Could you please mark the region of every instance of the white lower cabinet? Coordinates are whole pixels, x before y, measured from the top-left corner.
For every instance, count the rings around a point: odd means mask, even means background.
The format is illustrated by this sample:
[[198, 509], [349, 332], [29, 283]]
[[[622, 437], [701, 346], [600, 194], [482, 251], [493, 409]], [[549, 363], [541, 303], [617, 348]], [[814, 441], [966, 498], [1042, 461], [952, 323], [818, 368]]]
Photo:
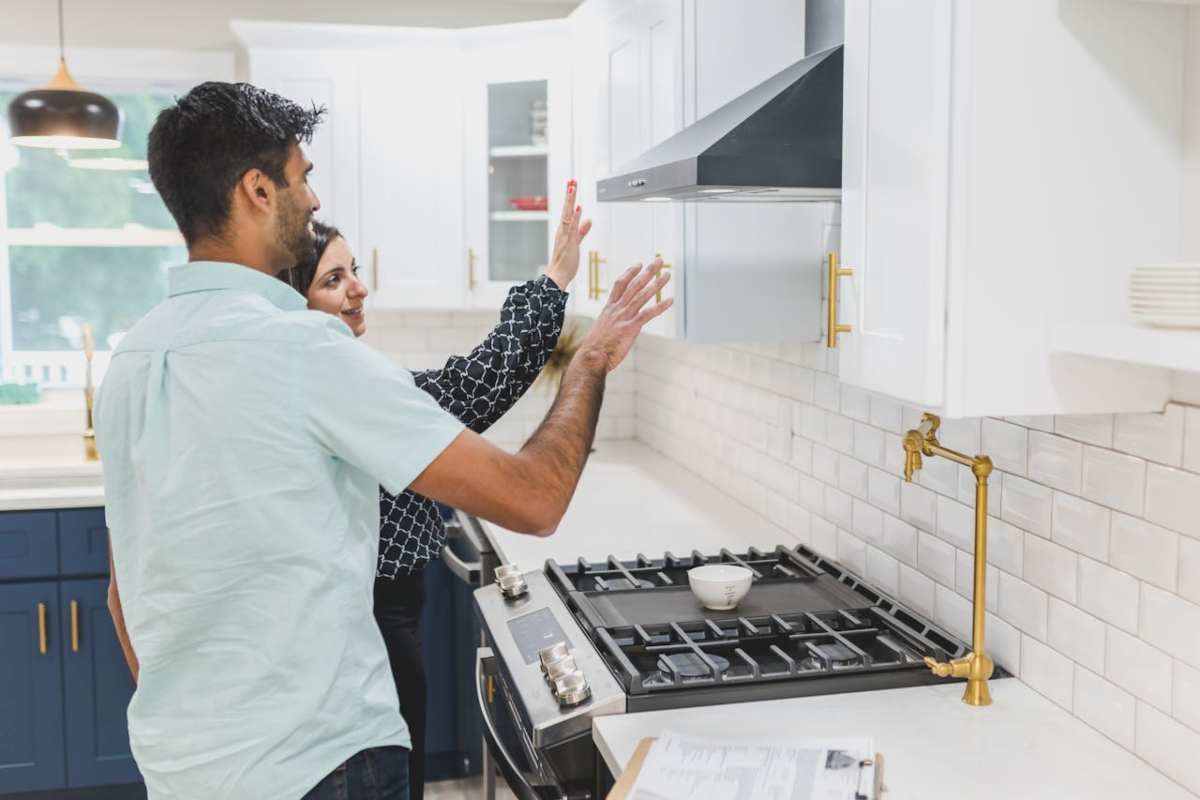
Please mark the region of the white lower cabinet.
[[842, 261], [854, 274], [841, 280], [840, 320], [854, 329], [839, 340], [840, 376], [845, 382], [953, 416], [1064, 414], [1158, 409], [1167, 400], [1167, 375], [1129, 366], [1053, 354], [1050, 331], [1056, 323], [1123, 319], [1126, 275], [1137, 264], [1173, 260], [1178, 241], [1184, 30], [1182, 9], [1141, 3], [1065, 4], [995, 0], [860, 0], [846, 4]]

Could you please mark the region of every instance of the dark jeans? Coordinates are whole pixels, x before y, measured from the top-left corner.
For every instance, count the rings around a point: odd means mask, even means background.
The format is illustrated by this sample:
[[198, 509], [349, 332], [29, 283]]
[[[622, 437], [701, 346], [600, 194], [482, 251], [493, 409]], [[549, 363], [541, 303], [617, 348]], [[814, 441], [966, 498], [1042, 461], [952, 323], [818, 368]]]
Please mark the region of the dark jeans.
[[401, 747], [390, 746], [369, 749], [359, 752], [338, 767], [302, 798], [302, 800], [408, 800], [408, 751]]
[[388, 652], [390, 664], [397, 691], [401, 713], [407, 723], [412, 742], [409, 763], [409, 800], [423, 800], [427, 699], [427, 680], [422, 658], [418, 625], [424, 603], [424, 582], [422, 572], [414, 575], [398, 577], [394, 579], [376, 578], [374, 590], [374, 613]]

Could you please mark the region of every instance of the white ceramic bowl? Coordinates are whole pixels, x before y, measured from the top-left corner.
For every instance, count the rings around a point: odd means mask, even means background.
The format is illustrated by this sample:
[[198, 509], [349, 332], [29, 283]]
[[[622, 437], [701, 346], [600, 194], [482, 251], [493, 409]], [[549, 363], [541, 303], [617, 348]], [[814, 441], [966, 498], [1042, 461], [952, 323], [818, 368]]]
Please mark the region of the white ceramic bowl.
[[729, 564], [711, 564], [693, 568], [688, 571], [689, 584], [692, 592], [706, 608], [714, 610], [729, 610], [735, 608], [748, 592], [752, 583], [753, 573], [747, 568]]

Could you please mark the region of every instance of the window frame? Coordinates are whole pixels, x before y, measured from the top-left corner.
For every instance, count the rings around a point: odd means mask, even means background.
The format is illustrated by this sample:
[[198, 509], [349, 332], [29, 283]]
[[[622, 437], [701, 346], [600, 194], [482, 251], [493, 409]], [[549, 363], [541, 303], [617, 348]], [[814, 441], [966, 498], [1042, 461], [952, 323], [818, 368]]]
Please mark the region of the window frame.
[[[15, 350], [9, 248], [13, 246], [155, 247], [184, 245], [183, 239], [177, 229], [154, 229], [130, 223], [121, 228], [66, 228], [42, 223], [31, 228], [8, 228], [7, 203], [5, 181], [0, 176], [0, 381], [37, 381], [45, 388], [74, 388], [83, 386], [87, 367], [82, 352]], [[194, 85], [207, 80], [235, 80], [235, 55], [233, 51], [177, 51], [142, 49], [72, 48], [68, 64], [77, 80], [83, 87], [102, 92], [182, 94]], [[49, 47], [7, 47], [0, 49], [0, 88], [22, 90], [47, 83], [59, 56], [57, 50]], [[93, 366], [95, 380], [99, 382], [110, 354], [98, 351]], [[159, 76], [151, 81], [145, 78], [150, 74]]]

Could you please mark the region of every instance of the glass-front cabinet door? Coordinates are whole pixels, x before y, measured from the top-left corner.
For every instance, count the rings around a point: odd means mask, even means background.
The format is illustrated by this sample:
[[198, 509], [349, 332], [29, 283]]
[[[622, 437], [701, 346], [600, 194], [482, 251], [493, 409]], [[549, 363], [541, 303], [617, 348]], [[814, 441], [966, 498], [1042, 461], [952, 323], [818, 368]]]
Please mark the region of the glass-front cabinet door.
[[467, 126], [466, 268], [469, 306], [497, 309], [512, 286], [527, 281], [546, 271], [572, 162], [569, 123], [569, 70], [557, 54], [562, 44], [535, 28], [528, 32], [488, 37], [467, 47], [469, 69], [476, 78], [468, 91]]

